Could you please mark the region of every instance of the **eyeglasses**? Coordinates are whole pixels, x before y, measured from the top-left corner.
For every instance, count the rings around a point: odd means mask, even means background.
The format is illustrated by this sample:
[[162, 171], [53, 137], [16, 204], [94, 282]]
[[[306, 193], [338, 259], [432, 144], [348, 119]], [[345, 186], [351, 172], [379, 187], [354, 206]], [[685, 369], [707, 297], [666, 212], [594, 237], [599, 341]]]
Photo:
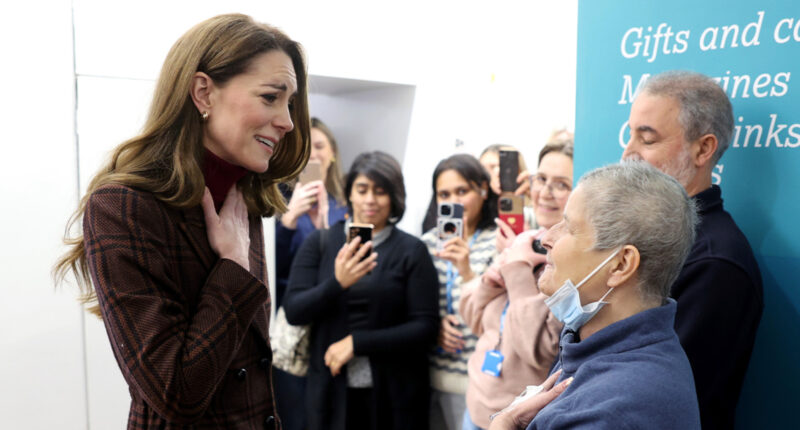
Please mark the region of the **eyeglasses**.
[[533, 190], [538, 192], [547, 187], [554, 197], [561, 198], [568, 196], [571, 191], [571, 185], [560, 179], [548, 179], [545, 175], [537, 174], [530, 177], [532, 191]]

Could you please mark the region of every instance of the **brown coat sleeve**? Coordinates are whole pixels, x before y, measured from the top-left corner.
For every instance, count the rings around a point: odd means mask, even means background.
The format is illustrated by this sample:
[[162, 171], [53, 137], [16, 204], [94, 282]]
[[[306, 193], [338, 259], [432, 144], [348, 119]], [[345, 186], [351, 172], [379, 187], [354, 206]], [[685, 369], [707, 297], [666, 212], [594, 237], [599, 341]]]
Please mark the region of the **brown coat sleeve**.
[[[204, 270], [197, 257], [181, 238], [181, 232], [165, 206], [151, 195], [120, 186], [110, 186], [96, 190], [89, 199], [84, 217], [84, 242], [90, 271], [104, 320], [116, 358], [129, 387], [163, 418], [176, 423], [190, 423], [200, 418], [207, 408], [257, 313], [268, 299], [268, 290], [262, 282], [232, 260], [220, 259]], [[186, 285], [190, 279], [201, 279], [196, 285]], [[187, 268], [194, 268], [201, 273], [187, 273]]]

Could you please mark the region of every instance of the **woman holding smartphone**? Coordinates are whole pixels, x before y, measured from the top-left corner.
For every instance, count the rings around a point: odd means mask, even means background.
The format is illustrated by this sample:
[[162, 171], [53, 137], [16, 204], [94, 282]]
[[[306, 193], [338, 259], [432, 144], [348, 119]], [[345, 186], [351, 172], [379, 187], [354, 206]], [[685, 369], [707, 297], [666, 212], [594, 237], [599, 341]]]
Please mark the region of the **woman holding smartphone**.
[[[294, 261], [284, 303], [287, 320], [292, 324], [311, 324], [310, 357], [306, 403], [310, 429], [424, 429], [428, 427], [429, 389], [427, 353], [437, 336], [437, 287], [436, 272], [422, 241], [394, 227], [405, 211], [405, 190], [400, 166], [390, 155], [380, 152], [359, 154], [346, 177], [345, 193], [351, 218], [334, 224], [327, 230], [314, 231], [302, 245]], [[347, 243], [352, 223], [372, 225], [372, 239], [363, 244], [359, 236]]]
[[[309, 163], [295, 184], [293, 191], [285, 190], [288, 200], [287, 211], [277, 220], [275, 244], [276, 254], [276, 308], [280, 306], [288, 281], [292, 262], [300, 246], [310, 233], [321, 228], [325, 228], [342, 220], [348, 212], [344, 196], [342, 175], [340, 166], [338, 144], [331, 130], [319, 118], [311, 117], [311, 152]], [[304, 182], [305, 178], [319, 178]]]
[[[276, 265], [275, 310], [281, 307], [289, 279], [292, 263], [301, 245], [312, 232], [343, 220], [347, 213], [337, 142], [331, 130], [320, 119], [311, 117], [311, 153], [308, 164], [296, 182], [292, 191], [282, 185], [281, 189], [288, 201], [287, 210], [276, 222], [275, 245]], [[296, 405], [304, 403], [307, 378], [289, 373], [290, 369], [278, 359], [273, 371], [277, 406], [284, 430], [304, 430], [307, 422], [305, 411]], [[285, 352], [284, 356], [292, 356], [297, 345], [285, 345], [277, 341], [273, 346], [278, 351]]]
[[[504, 241], [510, 242], [483, 276], [464, 286], [459, 309], [465, 322], [479, 337], [474, 354], [470, 357], [468, 365], [469, 385], [466, 397], [468, 410], [464, 416], [463, 430], [485, 429], [489, 427], [489, 417], [506, 406], [529, 385], [538, 385], [545, 380], [558, 351], [558, 342], [563, 324], [554, 317], [544, 302], [547, 297], [537, 288], [537, 281], [547, 256], [533, 251], [533, 241], [542, 237], [548, 229], [563, 220], [564, 208], [572, 188], [573, 147], [572, 140], [568, 138], [546, 144], [540, 152], [538, 168], [531, 187], [537, 223], [541, 226], [538, 230], [529, 230], [515, 236], [510, 227], [497, 220], [508, 236]], [[503, 361], [501, 369], [490, 366], [499, 359]]]
[[457, 154], [443, 160], [435, 167], [432, 183], [437, 204], [456, 203], [463, 206], [463, 236], [441, 241], [437, 227], [430, 230], [421, 237], [432, 257], [438, 274], [439, 286], [438, 290], [440, 326], [438, 344], [431, 357], [432, 404], [430, 420], [431, 428], [460, 429], [465, 409], [465, 395], [468, 383], [467, 372], [467, 362], [474, 349], [477, 338], [465, 324], [459, 315], [459, 302], [463, 284], [483, 274], [496, 256], [494, 219], [497, 215], [497, 196], [491, 188], [488, 174], [476, 158], [467, 154]]

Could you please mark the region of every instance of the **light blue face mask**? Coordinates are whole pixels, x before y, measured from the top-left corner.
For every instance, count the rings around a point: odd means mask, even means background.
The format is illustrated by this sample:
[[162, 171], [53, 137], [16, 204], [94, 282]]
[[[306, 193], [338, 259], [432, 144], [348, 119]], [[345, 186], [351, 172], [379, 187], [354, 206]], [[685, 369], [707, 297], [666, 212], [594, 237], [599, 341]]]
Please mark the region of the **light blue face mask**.
[[566, 328], [576, 331], [599, 312], [607, 302], [603, 301], [606, 297], [613, 289], [613, 287], [608, 290], [600, 300], [581, 306], [580, 296], [577, 289], [586, 282], [614, 257], [618, 254], [621, 248], [610, 255], [601, 263], [577, 285], [573, 285], [572, 281], [567, 279], [561, 287], [551, 296], [545, 299], [545, 303], [557, 319], [565, 324]]

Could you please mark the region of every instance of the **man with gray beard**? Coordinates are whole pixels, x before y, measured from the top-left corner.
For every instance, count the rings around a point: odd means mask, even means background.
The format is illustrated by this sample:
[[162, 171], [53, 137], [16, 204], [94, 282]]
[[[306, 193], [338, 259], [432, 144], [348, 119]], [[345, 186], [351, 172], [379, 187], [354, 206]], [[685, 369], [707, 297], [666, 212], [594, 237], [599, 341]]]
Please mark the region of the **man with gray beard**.
[[623, 155], [625, 160], [644, 160], [676, 179], [697, 202], [700, 218], [695, 242], [678, 278], [672, 286], [670, 294], [677, 302], [675, 329], [692, 366], [699, 403], [703, 429], [733, 428], [736, 405], [750, 358], [763, 307], [763, 291], [760, 273], [749, 243], [723, 206], [720, 187], [712, 184], [712, 171], [729, 145], [733, 129], [732, 107], [725, 92], [711, 79], [698, 73], [674, 71], [650, 77], [632, 104], [629, 120], [631, 136]]

